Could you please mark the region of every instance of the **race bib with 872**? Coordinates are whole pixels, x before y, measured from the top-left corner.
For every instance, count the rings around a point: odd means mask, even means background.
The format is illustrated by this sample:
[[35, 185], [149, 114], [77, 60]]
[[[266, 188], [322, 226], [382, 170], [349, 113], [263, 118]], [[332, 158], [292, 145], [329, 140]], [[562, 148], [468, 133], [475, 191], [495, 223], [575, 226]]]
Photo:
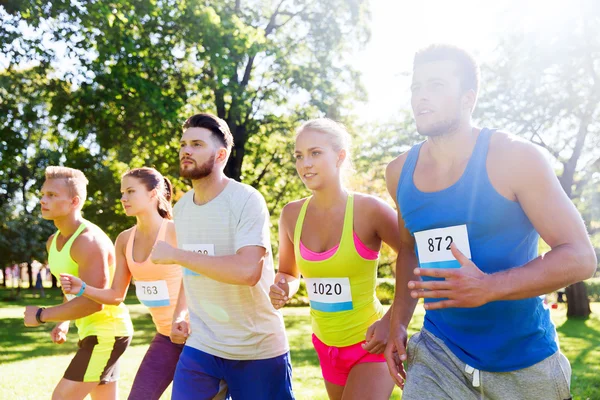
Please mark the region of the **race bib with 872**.
[[457, 247], [467, 258], [471, 259], [471, 254], [466, 224], [450, 227], [433, 229], [414, 233], [418, 252], [419, 264], [421, 268], [460, 268], [460, 264], [451, 253], [451, 244], [454, 243]]
[[305, 278], [311, 308], [319, 311], [328, 312], [335, 312], [353, 310], [350, 282], [348, 277], [343, 278]]
[[135, 281], [136, 291], [136, 295], [141, 302], [148, 307], [158, 307], [171, 305], [167, 285], [165, 280], [151, 281], [137, 281]]

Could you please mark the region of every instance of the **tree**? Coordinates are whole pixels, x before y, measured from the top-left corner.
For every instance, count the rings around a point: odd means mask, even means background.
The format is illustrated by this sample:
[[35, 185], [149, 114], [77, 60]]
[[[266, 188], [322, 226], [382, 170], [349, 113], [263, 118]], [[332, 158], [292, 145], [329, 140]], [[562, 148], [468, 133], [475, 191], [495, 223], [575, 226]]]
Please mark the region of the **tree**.
[[42, 261], [47, 259], [46, 250], [46, 242], [48, 238], [56, 230], [51, 222], [43, 220], [33, 213], [19, 213], [11, 212], [5, 213], [6, 207], [0, 214], [0, 257], [3, 261], [3, 266], [8, 265], [26, 263], [29, 276], [29, 285], [30, 290], [34, 289], [31, 263], [34, 259]]
[[[405, 110], [400, 112], [398, 116], [384, 124], [362, 126], [358, 125], [352, 130], [354, 145], [353, 167], [351, 172], [347, 174], [348, 185], [352, 190], [377, 196], [396, 208], [395, 199], [390, 197], [385, 180], [385, 171], [389, 162], [402, 153], [409, 150], [412, 145], [420, 140], [411, 111]], [[383, 277], [395, 274], [396, 254], [385, 244], [381, 250], [378, 272], [378, 276]]]
[[[363, 95], [357, 75], [344, 61], [344, 56], [369, 37], [363, 21], [368, 17], [365, 6], [361, 0], [299, 1], [223, 1], [208, 5], [198, 0], [156, 2], [147, 0], [138, 2], [88, 3], [84, 6], [57, 2], [40, 6], [36, 1], [25, 2], [13, 12], [31, 25], [50, 32], [57, 42], [66, 43], [69, 56], [78, 67], [76, 72], [64, 78], [80, 87], [74, 91], [61, 93], [57, 100], [63, 123], [73, 132], [86, 138], [93, 137], [102, 149], [115, 148], [119, 160], [161, 161], [173, 166], [175, 157], [159, 153], [175, 144], [173, 135], [181, 124], [182, 116], [190, 114], [192, 109], [213, 110], [228, 123], [236, 141], [227, 169], [228, 176], [239, 180], [248, 139], [260, 131], [260, 126], [284, 114], [288, 102], [296, 96], [313, 113], [338, 114], [345, 98], [339, 93]], [[114, 140], [116, 132], [125, 134], [126, 140], [116, 144]], [[44, 59], [50, 63], [55, 56], [44, 54]], [[47, 16], [60, 24], [49, 24]]]
[[[152, 0], [72, 3], [30, 1], [5, 3], [0, 41], [9, 61], [8, 71], [34, 60], [57, 80], [49, 96], [49, 112], [57, 136], [69, 143], [61, 161], [83, 169], [90, 179], [90, 204], [84, 209], [93, 221], [97, 218], [112, 237], [128, 225], [120, 209], [116, 182], [128, 167], [154, 166], [166, 175], [176, 176], [178, 139], [183, 118], [199, 111], [211, 111], [227, 121], [236, 143], [225, 171], [230, 177], [260, 186], [270, 176], [282, 173], [290, 174], [290, 168], [279, 168], [274, 144], [283, 145], [284, 137], [300, 119], [323, 115], [343, 117], [350, 100], [364, 96], [357, 73], [348, 66], [346, 56], [369, 37], [364, 22], [369, 15], [363, 0], [284, 0], [274, 3], [268, 0], [207, 2], [198, 0], [157, 2]], [[277, 212], [284, 199], [275, 192], [268, 191], [264, 194]], [[262, 166], [264, 143], [275, 157]], [[22, 23], [35, 33], [27, 37], [18, 35]], [[260, 163], [244, 156], [260, 154]], [[265, 166], [263, 175], [249, 169]], [[186, 187], [180, 182], [174, 182], [180, 190]], [[52, 49], [63, 48], [62, 55]]]
[[[477, 118], [504, 128], [528, 139], [544, 148], [555, 161], [559, 180], [564, 190], [581, 211], [590, 234], [600, 232], [599, 206], [597, 194], [600, 166], [600, 53], [600, 7], [592, 2], [581, 2], [581, 13], [567, 23], [569, 30], [526, 34], [520, 33], [508, 36], [499, 46], [497, 59], [484, 66], [483, 73], [485, 81]], [[585, 286], [582, 282], [567, 287], [568, 310], [567, 315], [586, 317], [591, 312]]]
[[1, 150], [0, 157], [0, 216], [0, 256], [4, 264], [15, 264], [26, 263], [29, 276], [30, 288], [33, 288], [31, 261], [46, 259], [45, 241], [53, 231], [52, 224], [41, 219], [35, 209], [36, 203], [33, 193], [43, 177], [45, 166], [52, 163], [58, 163], [60, 156], [48, 113], [48, 88], [53, 84], [46, 78], [43, 66], [21, 70], [11, 70], [0, 72], [0, 145]]
[[[4, 263], [26, 263], [29, 276], [30, 289], [33, 289], [31, 262], [36, 259], [42, 261], [47, 258], [45, 244], [47, 239], [56, 229], [51, 222], [42, 220], [37, 205], [37, 192], [43, 181], [45, 168], [49, 165], [58, 165], [63, 157], [68, 154], [70, 166], [86, 169], [96, 164], [93, 156], [87, 148], [75, 138], [71, 140], [60, 133], [51, 109], [54, 95], [62, 90], [62, 82], [55, 79], [49, 79], [43, 66], [38, 66], [24, 69], [9, 69], [0, 73], [0, 147], [2, 151], [0, 155], [0, 204], [0, 256]], [[93, 194], [96, 186], [106, 187], [106, 180], [94, 179], [90, 185]], [[97, 172], [95, 177], [102, 176]]]

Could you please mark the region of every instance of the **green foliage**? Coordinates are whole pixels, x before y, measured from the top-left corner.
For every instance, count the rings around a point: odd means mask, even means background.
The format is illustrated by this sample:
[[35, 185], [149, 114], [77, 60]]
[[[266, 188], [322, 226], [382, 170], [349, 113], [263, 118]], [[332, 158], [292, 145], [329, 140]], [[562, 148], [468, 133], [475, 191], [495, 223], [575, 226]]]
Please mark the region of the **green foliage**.
[[381, 303], [387, 305], [392, 304], [394, 298], [395, 288], [395, 283], [394, 279], [388, 279], [378, 279], [376, 290], [377, 297]]
[[588, 296], [590, 300], [596, 302], [600, 302], [600, 278], [594, 278], [584, 281], [584, 282], [586, 286]]
[[39, 210], [36, 206], [35, 194], [44, 175], [45, 166], [59, 162], [65, 142], [55, 136], [56, 131], [49, 113], [49, 102], [52, 97], [52, 87], [56, 88], [56, 82], [45, 77], [43, 65], [20, 71], [0, 71], [0, 252], [1, 266], [13, 263], [30, 262], [35, 259], [45, 260], [45, 243], [50, 234], [54, 232], [52, 224], [39, 218]]
[[[285, 203], [304, 194], [304, 189], [296, 178], [290, 155], [291, 133], [301, 120], [325, 114], [339, 117], [354, 99], [364, 97], [358, 74], [347, 64], [348, 55], [368, 39], [366, 2], [359, 0], [298, 1], [274, 3], [265, 0], [206, 2], [195, 0], [85, 2], [84, 3], [30, 1], [4, 2], [1, 8], [0, 43], [9, 66], [0, 72], [0, 151], [0, 206], [10, 201], [29, 209], [28, 201], [36, 201], [31, 188], [40, 186], [42, 169], [49, 164], [60, 164], [82, 169], [90, 181], [84, 215], [104, 229], [113, 238], [133, 222], [125, 218], [119, 203], [119, 179], [127, 167], [152, 166], [171, 178], [178, 175], [178, 141], [181, 124], [187, 116], [202, 111], [214, 112], [229, 123], [236, 144], [225, 173], [253, 185], [264, 193], [276, 228], [279, 211]], [[173, 179], [177, 191], [176, 198], [189, 188], [186, 183]], [[24, 192], [26, 200], [15, 195]]]
[[306, 287], [305, 279], [301, 279], [298, 291], [295, 296], [290, 299], [286, 305], [287, 306], [296, 307], [300, 306], [305, 307], [303, 306], [308, 306], [310, 302], [309, 303], [308, 293]]
[[53, 135], [56, 131], [52, 126], [53, 122], [49, 115], [48, 101], [51, 95], [48, 88], [51, 83], [44, 75], [44, 69], [40, 67], [35, 67], [24, 71], [0, 71], [0, 208], [6, 207], [12, 202], [19, 200], [26, 212], [32, 207], [28, 202], [32, 182], [38, 181], [42, 177], [45, 166], [51, 163], [59, 161], [62, 142]]
[[1, 262], [0, 267], [10, 264], [28, 262], [35, 260], [43, 261], [47, 259], [46, 252], [46, 242], [48, 238], [56, 229], [52, 223], [41, 219], [37, 213], [33, 214], [26, 213], [6, 212], [10, 210], [2, 210], [0, 213], [0, 257]]
[[600, 231], [600, 181], [599, 177], [600, 167], [600, 80], [600, 7], [593, 2], [581, 2], [581, 12], [566, 14], [564, 22], [571, 28], [567, 30], [553, 29], [542, 32], [515, 33], [507, 36], [500, 41], [495, 58], [482, 67], [482, 74], [485, 78], [479, 104], [475, 111], [476, 117], [487, 125], [496, 126], [523, 137], [545, 149], [554, 162], [561, 185], [567, 194], [576, 204], [591, 232]]
[[[385, 179], [385, 171], [388, 163], [408, 149], [419, 140], [411, 113], [404, 110], [397, 119], [385, 124], [374, 126], [359, 126], [350, 130], [353, 136], [354, 143], [353, 150], [353, 172], [348, 178], [349, 187], [355, 191], [376, 196], [389, 203], [392, 207], [396, 208], [395, 197], [390, 196], [387, 189]], [[396, 253], [384, 243], [380, 252], [380, 260], [378, 270], [378, 277], [391, 277], [395, 273]]]

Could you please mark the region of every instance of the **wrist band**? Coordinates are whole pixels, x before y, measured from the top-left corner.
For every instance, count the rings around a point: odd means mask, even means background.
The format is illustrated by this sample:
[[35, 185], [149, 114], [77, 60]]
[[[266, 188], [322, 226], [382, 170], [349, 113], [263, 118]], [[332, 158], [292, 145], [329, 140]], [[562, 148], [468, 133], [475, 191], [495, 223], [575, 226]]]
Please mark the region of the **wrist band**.
[[46, 322], [41, 319], [41, 317], [42, 311], [46, 308], [44, 307], [39, 307], [36, 313], [36, 320], [39, 324], [43, 324]]
[[82, 285], [80, 291], [75, 295], [78, 297], [82, 296], [84, 292], [86, 287], [86, 283], [84, 282], [82, 282]]

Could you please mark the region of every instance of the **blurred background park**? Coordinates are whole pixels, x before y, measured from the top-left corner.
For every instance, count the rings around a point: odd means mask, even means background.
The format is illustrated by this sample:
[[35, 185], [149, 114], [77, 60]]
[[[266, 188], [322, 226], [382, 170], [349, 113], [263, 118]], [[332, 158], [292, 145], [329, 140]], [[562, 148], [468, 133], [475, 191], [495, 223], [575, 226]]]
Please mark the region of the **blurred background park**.
[[[21, 323], [24, 304], [58, 304], [60, 293], [46, 268], [45, 240], [56, 228], [39, 216], [38, 194], [46, 166], [59, 164], [83, 170], [90, 181], [84, 217], [102, 227], [112, 238], [135, 222], [125, 216], [120, 203], [119, 176], [131, 167], [153, 166], [174, 181], [177, 200], [190, 186], [178, 177], [178, 143], [184, 119], [195, 112], [209, 111], [228, 121], [236, 143], [225, 173], [258, 189], [265, 196], [272, 218], [272, 234], [275, 255], [279, 213], [285, 203], [309, 194], [296, 175], [293, 158], [293, 130], [308, 118], [326, 116], [345, 123], [354, 138], [354, 170], [348, 184], [351, 189], [376, 195], [393, 203], [385, 190], [384, 173], [386, 163], [422, 139], [416, 133], [408, 100], [413, 52], [433, 42], [449, 42], [470, 50], [482, 65], [482, 87], [474, 117], [476, 125], [505, 129], [541, 146], [555, 167], [559, 182], [581, 212], [595, 247], [600, 254], [600, 2], [593, 0], [505, 0], [490, 2], [471, 0], [436, 1], [334, 0], [143, 0], [81, 1], [0, 0], [0, 325], [0, 398], [47, 398], [74, 348], [74, 339], [62, 347], [50, 344], [47, 327], [26, 330]], [[600, 399], [600, 278], [596, 277], [547, 296], [564, 350], [574, 366], [573, 391], [576, 398]], [[325, 396], [315, 356], [310, 348], [309, 321], [305, 307], [285, 310], [292, 347], [300, 400]], [[145, 310], [130, 296], [137, 336], [129, 353], [132, 378], [151, 337], [151, 322]], [[381, 259], [378, 295], [386, 303], [393, 295], [394, 255], [386, 249]], [[34, 376], [42, 391], [30, 393], [25, 385]], [[422, 319], [421, 312], [411, 324], [414, 333]], [[307, 300], [301, 293], [294, 303], [305, 306]], [[121, 389], [128, 389], [127, 374]]]

